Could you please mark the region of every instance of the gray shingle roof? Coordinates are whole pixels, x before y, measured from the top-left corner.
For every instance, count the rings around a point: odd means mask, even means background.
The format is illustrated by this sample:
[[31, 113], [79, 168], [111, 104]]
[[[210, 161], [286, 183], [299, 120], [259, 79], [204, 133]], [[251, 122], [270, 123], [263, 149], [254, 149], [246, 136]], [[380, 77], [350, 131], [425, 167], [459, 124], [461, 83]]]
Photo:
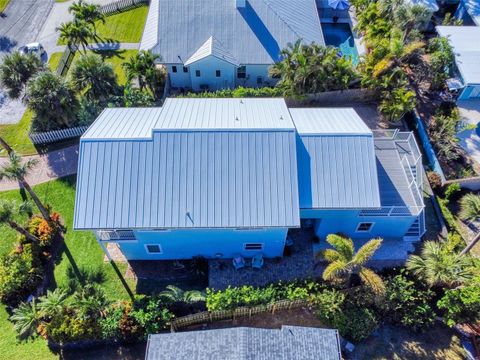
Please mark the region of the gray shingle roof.
[[161, 360], [165, 359], [188, 360], [254, 360], [315, 360], [319, 359], [326, 360], [341, 360], [341, 355], [337, 330], [290, 326], [284, 326], [280, 329], [264, 329], [243, 327], [200, 331], [195, 331], [165, 334], [150, 335], [147, 347], [146, 360]]

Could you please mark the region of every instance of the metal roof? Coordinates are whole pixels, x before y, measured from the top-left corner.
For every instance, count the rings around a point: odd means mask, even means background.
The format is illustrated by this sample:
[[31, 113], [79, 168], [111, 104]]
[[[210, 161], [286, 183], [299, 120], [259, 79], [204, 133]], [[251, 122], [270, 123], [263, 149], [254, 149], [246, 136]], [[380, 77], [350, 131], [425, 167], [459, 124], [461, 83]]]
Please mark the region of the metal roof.
[[[165, 103], [165, 107], [157, 117], [157, 122], [147, 132], [142, 122], [140, 131], [133, 125], [128, 128], [139, 135], [135, 138], [128, 135], [121, 120], [117, 123], [120, 129], [114, 128], [115, 116], [106, 116], [118, 112], [108, 108], [81, 140], [74, 225], [75, 229], [145, 228], [298, 227], [299, 217], [295, 131], [289, 117], [281, 121], [278, 116], [287, 110], [281, 99], [270, 101], [266, 99], [235, 105], [240, 100], [220, 101], [213, 99], [171, 99]], [[264, 114], [264, 125], [274, 126], [275, 120], [283, 125], [271, 131], [255, 123], [256, 128], [238, 127], [237, 122], [254, 123], [256, 118], [261, 125]], [[240, 121], [235, 120], [234, 113], [222, 112], [228, 117], [214, 116], [218, 109], [238, 110]], [[150, 132], [150, 139], [137, 140]], [[206, 104], [217, 103], [217, 107], [209, 108]], [[244, 109], [245, 104], [251, 104], [252, 110]], [[198, 118], [186, 117], [192, 114], [198, 113]], [[107, 133], [113, 138], [107, 140]]]
[[188, 66], [208, 56], [212, 56], [230, 63], [236, 66], [239, 66], [239, 64], [235, 57], [232, 56], [229, 52], [217, 39], [212, 36], [186, 61], [184, 65]]
[[460, 72], [465, 85], [476, 85], [480, 84], [480, 41], [478, 40], [480, 37], [480, 27], [474, 26], [437, 26], [436, 28], [439, 35], [448, 38], [453, 48], [455, 54], [456, 64]]
[[320, 44], [324, 43], [319, 17], [314, 0], [250, 0], [246, 2], [246, 7], [241, 9], [237, 8], [235, 0], [152, 0], [140, 47], [140, 49], [151, 49], [162, 56], [162, 63], [184, 63], [211, 37], [216, 38], [224, 47], [225, 51], [241, 64], [271, 64], [279, 59], [280, 50], [288, 44], [300, 39], [307, 43], [314, 42]]
[[341, 353], [338, 332], [332, 329], [312, 328], [292, 326], [282, 326], [282, 329], [267, 329], [242, 327], [210, 330], [181, 332], [149, 335], [146, 354], [146, 360], [176, 359], [181, 360], [251, 360], [255, 359], [260, 360], [341, 360]]
[[478, 0], [462, 0], [461, 2], [465, 7], [468, 13], [472, 19], [474, 23], [478, 26], [480, 26], [480, 1]]
[[297, 138], [297, 155], [299, 184], [300, 208], [324, 209], [329, 208], [380, 208], [380, 199], [372, 132], [364, 123], [353, 109], [318, 108], [298, 109], [291, 108], [290, 112], [299, 134]]
[[296, 130], [285, 102], [283, 98], [214, 98], [210, 99], [194, 98], [168, 98], [163, 106], [163, 109], [155, 125], [155, 129], [170, 130], [186, 129], [193, 130], [260, 130], [264, 131], [281, 130]]

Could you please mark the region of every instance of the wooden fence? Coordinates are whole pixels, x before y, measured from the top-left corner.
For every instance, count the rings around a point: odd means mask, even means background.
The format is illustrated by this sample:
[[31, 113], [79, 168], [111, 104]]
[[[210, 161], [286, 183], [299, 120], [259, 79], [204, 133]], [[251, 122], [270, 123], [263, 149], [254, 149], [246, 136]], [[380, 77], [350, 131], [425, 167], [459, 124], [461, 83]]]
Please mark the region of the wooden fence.
[[308, 300], [295, 300], [293, 301], [285, 300], [266, 305], [261, 305], [250, 307], [239, 307], [234, 310], [229, 310], [207, 311], [181, 317], [173, 320], [171, 324], [171, 331], [173, 332], [180, 328], [198, 324], [201, 324], [209, 322], [225, 320], [234, 320], [241, 317], [249, 317], [261, 313], [270, 312], [275, 314], [275, 311], [284, 310], [302, 307], [309, 305]]
[[45, 144], [73, 138], [80, 137], [88, 128], [88, 126], [80, 126], [78, 127], [50, 131], [46, 132], [38, 132], [40, 133], [30, 132], [29, 136], [33, 144], [37, 145], [38, 144]]
[[131, 9], [138, 7], [145, 4], [149, 4], [150, 0], [120, 0], [115, 2], [104, 5], [100, 7], [100, 10], [102, 14], [107, 16], [110, 15]]

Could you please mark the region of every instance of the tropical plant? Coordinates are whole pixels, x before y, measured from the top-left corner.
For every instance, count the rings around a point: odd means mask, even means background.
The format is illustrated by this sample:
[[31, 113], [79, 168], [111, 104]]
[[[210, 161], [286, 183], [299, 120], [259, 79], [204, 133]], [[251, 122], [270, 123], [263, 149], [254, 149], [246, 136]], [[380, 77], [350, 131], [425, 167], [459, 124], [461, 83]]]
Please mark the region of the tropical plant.
[[38, 330], [42, 323], [43, 314], [40, 308], [37, 304], [37, 300], [33, 297], [32, 301], [26, 303], [22, 302], [18, 307], [13, 310], [13, 313], [10, 319], [13, 323], [18, 336], [21, 339], [26, 339], [32, 337], [36, 335]]
[[480, 219], [480, 196], [476, 194], [472, 193], [468, 193], [461, 198], [460, 203], [460, 210], [459, 215], [462, 220], [474, 221]]
[[7, 152], [8, 156], [9, 155], [13, 152], [13, 150], [7, 142], [1, 137], [0, 138], [0, 146], [4, 148]]
[[193, 290], [185, 291], [173, 285], [168, 285], [165, 290], [160, 293], [159, 296], [163, 301], [172, 302], [180, 302], [191, 303], [205, 301], [206, 297], [205, 293], [203, 291]]
[[38, 309], [40, 310], [42, 317], [45, 317], [51, 319], [57, 314], [62, 312], [67, 302], [68, 293], [65, 289], [61, 288], [57, 288], [52, 291], [48, 289], [46, 295], [39, 298]]
[[5, 179], [12, 181], [18, 181], [23, 188], [28, 192], [42, 215], [45, 220], [50, 221], [50, 214], [48, 209], [43, 204], [37, 195], [26, 180], [27, 175], [31, 172], [32, 168], [36, 165], [38, 161], [33, 158], [23, 161], [21, 157], [15, 152], [11, 152], [8, 157], [9, 161], [3, 165], [0, 169], [0, 180]]
[[23, 54], [17, 51], [5, 55], [0, 65], [0, 84], [4, 86], [7, 90], [8, 96], [15, 99], [19, 97], [25, 91], [27, 83], [32, 77], [44, 68], [42, 61], [36, 54]]
[[415, 93], [412, 91], [404, 87], [399, 87], [389, 91], [384, 91], [382, 99], [378, 107], [379, 111], [385, 116], [388, 122], [393, 123], [398, 123], [407, 112], [411, 111], [415, 108], [416, 102]]
[[324, 250], [319, 252], [316, 257], [326, 260], [329, 264], [325, 269], [323, 273], [323, 280], [337, 282], [350, 287], [354, 277], [358, 277], [361, 282], [372, 290], [376, 295], [383, 295], [385, 291], [385, 286], [381, 277], [364, 265], [367, 263], [382, 244], [382, 239], [373, 239], [365, 243], [356, 253], [353, 242], [350, 238], [335, 234], [329, 234], [326, 240], [333, 248]]
[[458, 126], [461, 120], [458, 111], [454, 110], [450, 114], [446, 114], [439, 111], [436, 114], [430, 122], [429, 127], [429, 134], [434, 147], [439, 158], [446, 162], [458, 159], [462, 151], [458, 144], [457, 131]]
[[101, 11], [101, 7], [97, 4], [88, 3], [82, 0], [77, 0], [79, 1], [73, 3], [69, 8], [69, 12], [73, 14], [75, 20], [79, 21], [83, 21], [92, 26], [94, 37], [96, 34], [96, 22], [100, 21], [105, 24], [105, 17]]
[[442, 21], [442, 25], [445, 26], [461, 26], [463, 25], [463, 21], [462, 19], [458, 19], [453, 16], [452, 15], [449, 11], [445, 15], [443, 20]]
[[147, 91], [133, 88], [129, 82], [125, 87], [122, 96], [116, 96], [112, 97], [111, 101], [111, 105], [117, 107], [150, 107], [154, 105], [155, 100], [153, 96]]
[[14, 220], [17, 213], [28, 213], [30, 209], [29, 203], [25, 202], [19, 205], [14, 201], [2, 200], [0, 203], [0, 223], [6, 224], [17, 232], [25, 237], [27, 241], [38, 244], [42, 243], [40, 239], [25, 228], [21, 226]]
[[78, 318], [82, 320], [86, 320], [97, 319], [105, 314], [105, 310], [110, 303], [101, 287], [95, 284], [86, 284], [82, 289], [74, 294], [71, 301], [70, 306], [75, 309]]
[[443, 317], [449, 326], [453, 326], [460, 323], [474, 323], [480, 320], [480, 278], [478, 277], [471, 281], [470, 281], [464, 286], [454, 289], [447, 290], [442, 298], [438, 302], [438, 307], [445, 312]]
[[35, 112], [35, 117], [32, 124], [33, 128], [38, 131], [47, 131], [62, 128], [67, 128], [75, 125], [76, 119], [76, 111], [78, 107], [78, 101], [72, 88], [63, 78], [49, 71], [46, 71], [39, 74], [36, 78], [29, 82], [27, 89], [28, 103], [29, 108]]
[[269, 70], [270, 74], [273, 78], [281, 78], [277, 85], [281, 88], [285, 95], [303, 95], [303, 94], [345, 89], [357, 78], [350, 59], [338, 56], [338, 49], [331, 47], [325, 47], [317, 44], [305, 45], [299, 40], [294, 44], [288, 44], [287, 48], [283, 49], [280, 54], [281, 60], [274, 64]]
[[443, 88], [447, 79], [449, 75], [449, 70], [453, 64], [454, 60], [454, 53], [448, 39], [444, 37], [435, 37], [429, 40], [427, 50], [429, 54], [431, 71], [432, 75], [431, 88], [435, 90]]
[[147, 87], [155, 97], [156, 96], [160, 87], [163, 85], [166, 76], [166, 72], [160, 68], [157, 69], [156, 62], [161, 56], [154, 54], [150, 51], [141, 50], [133, 56], [126, 62], [122, 64], [127, 77], [128, 82], [131, 83], [133, 79], [137, 79], [141, 91]]
[[406, 40], [411, 35], [412, 31], [417, 30], [417, 31], [425, 29], [425, 28], [430, 20], [432, 15], [431, 11], [424, 5], [420, 4], [403, 4], [393, 11], [394, 17], [394, 26], [398, 28], [403, 30], [403, 36]]
[[84, 93], [89, 100], [98, 100], [102, 103], [109, 99], [111, 95], [115, 94], [118, 87], [116, 76], [111, 65], [104, 62], [101, 56], [93, 53], [91, 54], [84, 54], [77, 60], [75, 62], [70, 72], [69, 72], [71, 81], [75, 90]]
[[473, 278], [476, 272], [479, 272], [475, 268], [473, 261], [471, 257], [454, 252], [446, 241], [425, 241], [420, 255], [411, 255], [408, 259], [406, 265], [407, 269], [413, 274], [424, 281], [430, 286], [453, 288], [460, 285]]
[[96, 38], [90, 24], [85, 21], [81, 20], [75, 20], [64, 23], [62, 23], [55, 29], [60, 33], [59, 36], [60, 40], [65, 41], [69, 46], [78, 44], [82, 46], [84, 52], [86, 53], [88, 45], [91, 39]]

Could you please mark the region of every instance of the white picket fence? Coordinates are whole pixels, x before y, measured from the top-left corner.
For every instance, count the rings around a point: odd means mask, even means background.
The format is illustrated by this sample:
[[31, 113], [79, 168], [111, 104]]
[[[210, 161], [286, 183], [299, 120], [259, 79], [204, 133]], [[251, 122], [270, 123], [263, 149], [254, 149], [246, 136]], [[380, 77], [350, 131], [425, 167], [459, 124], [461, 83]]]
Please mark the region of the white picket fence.
[[50, 131], [46, 132], [39, 132], [37, 133], [33, 132], [29, 134], [29, 136], [33, 144], [37, 145], [40, 144], [45, 144], [73, 138], [80, 137], [88, 128], [88, 126], [81, 126], [77, 127]]
[[120, 0], [115, 2], [104, 5], [100, 7], [100, 10], [102, 14], [107, 16], [113, 14], [128, 10], [139, 6], [143, 4], [149, 4], [150, 0]]

